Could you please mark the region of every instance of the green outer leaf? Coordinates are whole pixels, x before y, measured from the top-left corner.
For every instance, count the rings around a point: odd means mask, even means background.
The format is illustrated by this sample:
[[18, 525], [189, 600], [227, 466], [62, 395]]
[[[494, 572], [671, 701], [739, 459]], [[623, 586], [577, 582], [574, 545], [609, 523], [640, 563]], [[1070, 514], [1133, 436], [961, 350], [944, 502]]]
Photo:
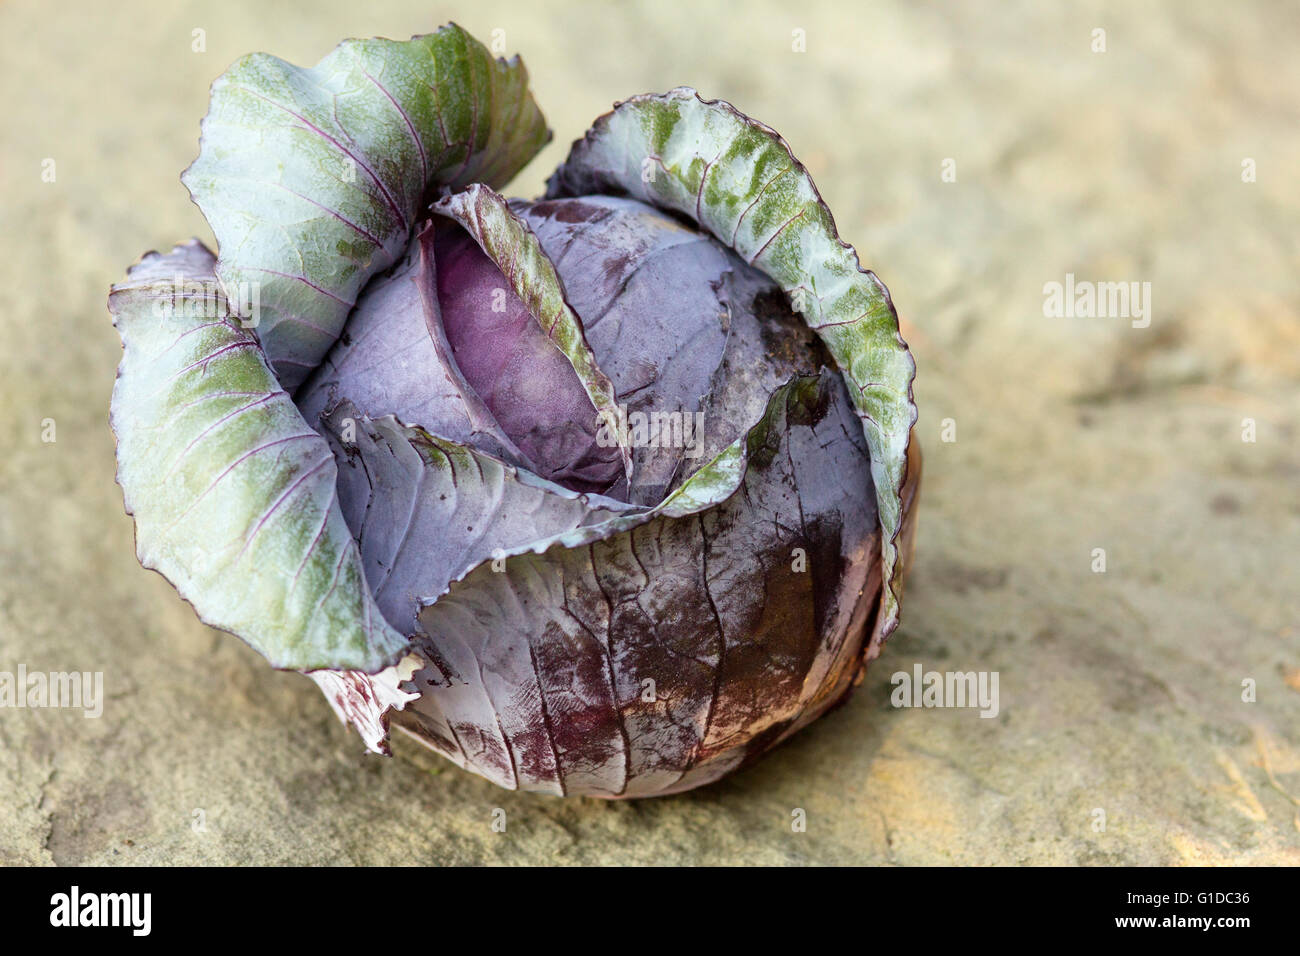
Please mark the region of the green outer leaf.
[[[503, 273], [516, 296], [524, 303], [550, 340], [567, 358], [597, 412], [611, 421], [618, 421], [618, 408], [614, 387], [597, 363], [585, 336], [582, 324], [566, 300], [560, 277], [531, 227], [512, 211], [504, 198], [488, 186], [473, 184], [463, 191], [446, 196], [433, 205], [432, 211], [450, 218], [462, 226]], [[620, 451], [626, 476], [631, 480], [632, 454], [625, 437], [620, 435]]]
[[238, 312], [251, 315], [251, 289], [257, 288], [258, 335], [281, 382], [290, 390], [301, 382], [336, 340], [364, 283], [401, 257], [422, 206], [437, 186], [459, 187], [476, 180], [502, 186], [551, 138], [542, 115], [527, 88], [527, 72], [517, 57], [508, 63], [492, 57], [485, 46], [453, 23], [434, 33], [400, 42], [379, 38], [345, 41], [310, 70], [265, 54], [246, 55], [213, 83], [209, 113], [203, 122], [200, 154], [182, 178], [214, 231], [221, 253], [216, 272], [231, 291], [242, 288]]
[[897, 626], [900, 596], [898, 537], [902, 518], [901, 490], [906, 476], [908, 442], [917, 413], [911, 394], [916, 365], [899, 333], [897, 316], [887, 290], [874, 274], [862, 269], [855, 249], [840, 239], [831, 214], [803, 166], [794, 157], [787, 143], [776, 132], [721, 101], [706, 101], [688, 87], [662, 94], [633, 97], [599, 119], [548, 181], [547, 198], [617, 191], [690, 217], [778, 282], [824, 341], [844, 374], [868, 441], [882, 527], [882, 565], [885, 590], [879, 627], [884, 636]]
[[330, 667], [376, 672], [399, 658], [408, 643], [381, 616], [365, 580], [360, 555], [336, 500], [336, 465], [326, 440], [310, 428], [268, 367], [255, 337], [229, 311], [213, 274], [214, 257], [195, 239], [164, 255], [149, 252], [110, 293], [109, 305], [125, 348], [113, 394], [111, 420], [117, 439], [118, 476], [128, 513], [135, 516], [137, 552], [142, 564], [163, 574], [207, 623], [240, 636], [278, 668], [306, 670]]

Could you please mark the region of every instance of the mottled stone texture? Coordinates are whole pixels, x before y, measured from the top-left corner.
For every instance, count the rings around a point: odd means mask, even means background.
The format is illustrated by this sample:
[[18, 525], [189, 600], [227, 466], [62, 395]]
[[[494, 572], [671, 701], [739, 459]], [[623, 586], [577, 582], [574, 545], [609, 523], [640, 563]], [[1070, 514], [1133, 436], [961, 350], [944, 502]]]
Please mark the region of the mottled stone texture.
[[[921, 370], [917, 389], [927, 482], [901, 628], [852, 699], [748, 770], [688, 796], [621, 804], [509, 794], [398, 738], [393, 760], [367, 756], [307, 679], [273, 672], [237, 639], [205, 629], [161, 578], [138, 569], [114, 474], [106, 408], [120, 349], [103, 304], [107, 288], [142, 251], [208, 232], [176, 176], [193, 157], [210, 81], [238, 56], [255, 48], [312, 63], [346, 35], [406, 36], [436, 27], [427, 3], [334, 4], [309, 18], [254, 3], [170, 5], [162, 10], [74, 3], [58, 22], [44, 4], [21, 0], [0, 5], [0, 35], [11, 39], [0, 73], [0, 409], [0, 669], [103, 670], [108, 699], [99, 720], [61, 711], [0, 711], [0, 863], [512, 862], [1300, 863], [1300, 599], [1294, 576], [1300, 529], [1300, 281], [1294, 268], [1300, 205], [1300, 65], [1288, 47], [1300, 18], [1284, 6], [1095, 5], [1058, 11], [965, 3], [946, 13], [901, 3], [866, 10], [774, 4], [732, 23], [716, 8], [691, 5], [691, 31], [676, 28], [664, 2], [634, 12], [585, 6], [556, 14], [499, 2], [446, 11], [482, 38], [498, 26], [524, 55], [556, 138], [509, 192], [533, 196], [570, 144], [614, 98], [688, 82], [774, 125], [811, 169], [844, 234], [890, 287]], [[1000, 714], [890, 708], [891, 672], [924, 668], [1000, 672]], [[1079, 279], [1151, 281], [1153, 321], [1044, 318], [1042, 286], [1071, 272]], [[1107, 53], [1091, 53], [1093, 28], [1105, 28]], [[1107, 572], [1091, 572], [1093, 548], [1106, 548]], [[807, 53], [791, 52], [793, 28], [805, 30]], [[793, 809], [806, 810], [807, 832], [791, 832]], [[1242, 443], [1242, 419], [1255, 420], [1257, 442]], [[506, 833], [492, 831], [493, 808], [506, 810]], [[1256, 161], [1257, 182], [1242, 183], [1244, 158]], [[205, 29], [206, 53], [192, 52], [194, 29]], [[1256, 702], [1241, 702], [1244, 679], [1255, 681]], [[55, 443], [42, 442], [43, 419], [54, 419]], [[956, 442], [941, 441], [944, 419], [954, 419]], [[55, 183], [40, 180], [45, 159], [55, 160]], [[1093, 830], [1094, 808], [1106, 810], [1106, 832]], [[944, 159], [955, 160], [956, 182], [942, 181]]]

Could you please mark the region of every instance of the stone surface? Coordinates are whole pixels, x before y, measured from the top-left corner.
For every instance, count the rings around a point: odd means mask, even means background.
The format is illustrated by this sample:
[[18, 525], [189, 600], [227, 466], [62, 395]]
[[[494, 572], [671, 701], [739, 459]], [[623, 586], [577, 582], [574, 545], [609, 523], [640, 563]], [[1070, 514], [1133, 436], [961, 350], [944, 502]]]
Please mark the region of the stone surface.
[[[463, 773], [402, 739], [392, 760], [367, 757], [306, 678], [273, 672], [235, 638], [203, 628], [165, 582], [135, 565], [105, 418], [119, 347], [104, 306], [106, 290], [143, 251], [209, 232], [177, 178], [193, 156], [208, 83], [241, 53], [262, 49], [307, 64], [348, 35], [406, 36], [436, 27], [428, 3], [332, 3], [310, 16], [262, 3], [100, 4], [0, 4], [0, 103], [0, 511], [0, 669], [103, 671], [108, 699], [98, 720], [67, 711], [0, 710], [0, 863], [105, 863], [1291, 863], [1300, 863], [1300, 435], [1300, 297], [1296, 224], [1300, 219], [1300, 64], [1290, 47], [1300, 16], [1282, 5], [1095, 4], [1049, 12], [1037, 5], [961, 4], [946, 12], [896, 2], [860, 15], [824, 5], [768, 5], [736, 22], [707, 6], [664, 1], [632, 11], [574, 5], [553, 13], [500, 1], [441, 8], [486, 41], [500, 27], [508, 50], [522, 50], [556, 138], [510, 190], [530, 197], [592, 119], [619, 97], [689, 83], [776, 126], [810, 167], [847, 237], [891, 288], [919, 363], [920, 434], [927, 456], [918, 547], [900, 631], [852, 700], [748, 772], [690, 795], [625, 805], [514, 795]], [[890, 707], [891, 673], [924, 668], [999, 672], [1000, 714]], [[1152, 322], [1043, 317], [1043, 283], [1078, 279], [1150, 281]], [[1106, 549], [1106, 573], [1092, 572], [1093, 548]], [[1106, 53], [1092, 53], [1093, 29], [1106, 29]], [[807, 811], [807, 832], [791, 832], [794, 809]], [[1242, 182], [1242, 159], [1256, 161], [1257, 182]], [[506, 833], [492, 832], [493, 808], [506, 810]], [[1256, 442], [1242, 442], [1244, 418], [1256, 421]], [[55, 182], [42, 182], [43, 160], [55, 160]], [[957, 441], [940, 440], [951, 417]]]

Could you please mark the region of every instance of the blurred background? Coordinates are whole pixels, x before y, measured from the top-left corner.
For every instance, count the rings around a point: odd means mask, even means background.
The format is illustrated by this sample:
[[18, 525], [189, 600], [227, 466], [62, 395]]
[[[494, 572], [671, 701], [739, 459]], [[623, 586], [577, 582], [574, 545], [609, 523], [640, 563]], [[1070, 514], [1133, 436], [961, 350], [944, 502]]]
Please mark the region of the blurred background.
[[[746, 3], [664, 0], [634, 4], [515, 2], [0, 2], [0, 669], [103, 671], [107, 701], [98, 720], [74, 711], [0, 709], [0, 864], [235, 863], [1300, 863], [1300, 63], [1296, 4]], [[926, 455], [917, 550], [899, 630], [852, 700], [750, 770], [698, 793], [626, 805], [510, 794], [401, 739], [391, 760], [365, 756], [308, 679], [274, 672], [235, 638], [206, 629], [160, 577], [139, 569], [117, 485], [107, 412], [120, 346], [104, 304], [108, 287], [145, 251], [211, 233], [177, 177], [194, 157], [209, 83], [240, 55], [259, 50], [311, 65], [344, 37], [425, 33], [450, 20], [522, 54], [556, 138], [508, 190], [531, 197], [593, 119], [624, 96], [689, 84], [778, 128], [812, 172], [845, 237], [890, 288], [918, 363], [918, 435]], [[1000, 713], [891, 708], [891, 674], [915, 667], [999, 672]], [[1076, 280], [1150, 283], [1149, 320], [1044, 316], [1044, 284]], [[493, 809], [507, 810], [507, 832], [492, 831]], [[792, 832], [793, 810], [806, 811], [806, 832]]]

